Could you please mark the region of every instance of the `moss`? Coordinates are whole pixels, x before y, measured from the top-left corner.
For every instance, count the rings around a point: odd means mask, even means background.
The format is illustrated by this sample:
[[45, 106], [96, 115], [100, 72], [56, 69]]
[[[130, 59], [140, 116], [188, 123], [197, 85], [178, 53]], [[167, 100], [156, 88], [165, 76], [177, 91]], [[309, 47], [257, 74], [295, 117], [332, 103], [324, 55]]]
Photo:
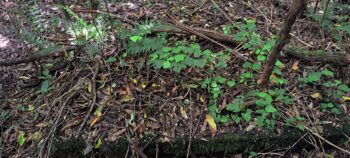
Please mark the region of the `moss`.
[[[243, 134], [235, 133], [230, 133], [222, 134], [213, 138], [205, 138], [208, 140], [194, 139], [191, 142], [191, 151], [198, 156], [219, 156], [229, 154], [241, 153], [247, 151], [247, 149], [255, 151], [288, 148], [300, 139], [305, 133], [298, 129], [286, 126], [281, 134], [277, 134], [270, 132], [248, 133]], [[187, 148], [190, 140], [186, 137], [179, 137], [170, 142], [162, 142], [154, 141], [157, 139], [145, 138], [139, 142], [139, 146], [144, 147], [144, 153], [151, 157], [155, 156], [157, 145], [159, 149], [159, 156], [166, 157], [184, 157], [187, 153]], [[100, 157], [105, 157], [109, 155], [113, 155], [113, 157], [124, 156], [128, 149], [129, 143], [127, 139], [122, 138], [117, 141], [104, 143], [101, 148], [92, 152], [89, 156]], [[85, 147], [84, 141], [80, 139], [72, 139], [70, 140], [60, 140], [54, 141], [54, 147], [52, 152], [55, 158], [57, 154], [61, 158], [63, 154], [71, 153], [71, 155], [81, 155], [81, 152]], [[350, 135], [350, 123], [344, 123], [339, 128], [331, 125], [326, 125], [323, 127], [324, 131], [323, 136], [328, 140], [336, 144], [340, 145], [346, 142], [346, 138], [344, 134]], [[297, 145], [293, 147], [293, 150], [299, 150], [313, 147], [305, 141], [299, 141]]]

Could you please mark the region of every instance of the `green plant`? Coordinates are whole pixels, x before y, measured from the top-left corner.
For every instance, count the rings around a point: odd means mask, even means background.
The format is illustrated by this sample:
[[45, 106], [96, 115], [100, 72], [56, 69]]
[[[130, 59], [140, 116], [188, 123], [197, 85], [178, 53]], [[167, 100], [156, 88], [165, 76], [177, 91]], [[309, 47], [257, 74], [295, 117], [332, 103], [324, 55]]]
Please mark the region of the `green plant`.
[[72, 44], [83, 45], [90, 42], [100, 43], [104, 41], [107, 37], [107, 33], [105, 29], [106, 27], [105, 23], [102, 17], [100, 16], [96, 17], [96, 18], [93, 23], [89, 24], [83, 19], [81, 18], [70, 9], [66, 6], [62, 8], [73, 17], [77, 20], [73, 22], [71, 22], [68, 26], [67, 32], [72, 38]]
[[190, 67], [199, 67], [201, 68], [207, 65], [215, 64], [215, 67], [226, 67], [226, 62], [230, 59], [228, 54], [224, 53], [225, 52], [214, 53], [209, 50], [201, 51], [199, 44], [192, 44], [189, 46], [181, 45], [174, 47], [165, 47], [155, 52], [150, 55], [150, 59], [148, 63], [152, 65], [157, 69], [163, 68], [164, 69], [169, 69], [174, 71], [178, 73], [183, 69]]
[[314, 14], [307, 14], [308, 17], [314, 20], [319, 24], [321, 28], [325, 30], [338, 42], [350, 35], [350, 30], [349, 25], [350, 27], [350, 21], [346, 19], [350, 18], [349, 14], [337, 13], [337, 12], [342, 10], [346, 12], [350, 13], [350, 5], [348, 4], [343, 4], [335, 2], [332, 2], [328, 4], [327, 8], [323, 14], [318, 13]]
[[319, 72], [312, 72], [305, 77], [304, 77], [299, 80], [305, 83], [314, 83], [320, 81], [321, 77], [324, 76], [334, 77], [334, 75], [332, 71], [327, 70], [323, 70]]
[[123, 28], [122, 26], [118, 26], [117, 28], [118, 38], [124, 43], [125, 47], [125, 55], [123, 56], [132, 55], [136, 55], [148, 53], [155, 52], [160, 50], [166, 46], [168, 42], [166, 38], [167, 38], [167, 34], [163, 33], [157, 34], [157, 36], [150, 36], [151, 32], [151, 30], [157, 28], [157, 27], [166, 25], [165, 23], [145, 22], [143, 23], [142, 23], [136, 27], [132, 28]]
[[302, 117], [300, 116], [296, 116], [294, 117], [288, 117], [286, 121], [286, 125], [290, 126], [294, 126], [301, 130], [304, 130], [304, 126], [303, 121], [306, 120]]
[[[46, 93], [50, 90], [49, 83], [49, 82], [52, 78], [52, 76], [49, 71], [48, 68], [45, 68], [42, 72], [42, 76], [40, 78], [44, 80], [41, 85], [41, 87], [39, 91], [39, 93]], [[49, 67], [51, 67], [51, 65], [46, 66]]]

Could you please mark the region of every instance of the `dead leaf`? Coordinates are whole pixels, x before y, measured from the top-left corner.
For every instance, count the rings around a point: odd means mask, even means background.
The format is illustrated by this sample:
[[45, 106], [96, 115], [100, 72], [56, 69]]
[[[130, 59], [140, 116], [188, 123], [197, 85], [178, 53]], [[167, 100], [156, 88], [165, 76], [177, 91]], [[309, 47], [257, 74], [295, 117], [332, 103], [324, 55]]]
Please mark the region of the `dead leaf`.
[[256, 121], [252, 121], [254, 122], [250, 122], [248, 126], [246, 127], [245, 131], [249, 132], [249, 131], [253, 130], [256, 126]]
[[98, 116], [94, 116], [94, 117], [91, 122], [90, 125], [90, 127], [94, 126], [100, 119], [102, 117]]
[[122, 102], [129, 102], [134, 100], [135, 98], [130, 95], [126, 95], [122, 97]]
[[295, 61], [292, 66], [292, 70], [297, 71], [299, 68], [298, 63], [299, 65], [299, 61]]
[[209, 125], [212, 137], [214, 137], [216, 135], [217, 131], [217, 126], [213, 118], [210, 114], [206, 114], [206, 119], [205, 120]]
[[180, 107], [180, 112], [182, 117], [186, 120], [188, 119], [188, 116], [184, 108], [182, 107]]
[[92, 87], [93, 85], [91, 81], [88, 83], [88, 92], [91, 93], [92, 93], [92, 89], [94, 89]]
[[315, 99], [322, 99], [322, 97], [320, 93], [317, 92], [310, 95], [310, 96]]
[[271, 82], [275, 83], [275, 84], [279, 83], [277, 81], [278, 77], [273, 73], [271, 75]]
[[199, 98], [200, 102], [204, 103], [205, 101], [205, 96], [201, 95]]
[[350, 97], [346, 96], [342, 96], [342, 99], [345, 101], [350, 101]]

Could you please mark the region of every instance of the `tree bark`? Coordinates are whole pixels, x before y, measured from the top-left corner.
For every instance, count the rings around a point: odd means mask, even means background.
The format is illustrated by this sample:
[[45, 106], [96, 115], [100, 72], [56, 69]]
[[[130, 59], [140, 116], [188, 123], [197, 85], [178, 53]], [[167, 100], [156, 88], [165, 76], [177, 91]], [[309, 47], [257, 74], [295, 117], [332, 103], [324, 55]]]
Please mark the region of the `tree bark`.
[[282, 26], [282, 28], [278, 34], [276, 42], [264, 66], [264, 69], [258, 81], [258, 85], [262, 86], [266, 85], [272, 72], [274, 68], [275, 63], [278, 58], [280, 54], [280, 52], [283, 48], [289, 41], [290, 37], [290, 32], [295, 21], [297, 17], [303, 10], [306, 6], [307, 2], [307, 0], [294, 0], [292, 5], [289, 11], [286, 16]]

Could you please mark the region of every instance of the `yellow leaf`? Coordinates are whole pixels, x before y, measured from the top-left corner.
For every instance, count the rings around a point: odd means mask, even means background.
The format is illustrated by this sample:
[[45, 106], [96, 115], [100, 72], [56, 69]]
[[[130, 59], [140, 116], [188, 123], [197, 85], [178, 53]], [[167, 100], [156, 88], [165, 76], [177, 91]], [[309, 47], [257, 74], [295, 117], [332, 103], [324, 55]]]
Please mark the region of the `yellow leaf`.
[[102, 117], [98, 116], [96, 117], [94, 117], [90, 124], [90, 127], [94, 126], [100, 119]]
[[205, 102], [205, 98], [202, 94], [199, 99], [203, 104]]
[[144, 82], [142, 82], [141, 86], [144, 90], [146, 88], [147, 84]]
[[129, 95], [125, 95], [124, 97], [123, 95], [122, 102], [129, 102], [135, 99], [133, 97]]
[[102, 116], [102, 112], [103, 106], [98, 106], [94, 113], [93, 114], [98, 117]]
[[294, 62], [292, 66], [292, 70], [297, 71], [299, 68], [298, 63], [299, 65], [299, 61], [295, 61], [297, 62]]
[[217, 132], [217, 126], [213, 118], [210, 114], [206, 114], [206, 119], [205, 120], [209, 125], [212, 137], [213, 136], [215, 136]]
[[137, 82], [137, 79], [133, 79], [133, 83], [137, 84], [138, 80]]
[[36, 141], [40, 141], [41, 137], [42, 139], [42, 134], [41, 133], [37, 131], [38, 132], [33, 132], [35, 133], [31, 134], [29, 139], [32, 140]]
[[182, 107], [180, 107], [180, 112], [182, 117], [186, 120], [188, 119], [188, 116], [184, 108]]
[[320, 93], [316, 92], [318, 93], [314, 93], [310, 95], [312, 98], [317, 99], [321, 99], [322, 98]]
[[271, 82], [275, 83], [275, 84], [279, 83], [277, 81], [278, 77], [274, 74], [272, 72], [271, 77]]
[[350, 101], [350, 97], [346, 96], [342, 96], [342, 99], [345, 101]]
[[92, 84], [91, 80], [88, 84], [88, 92], [91, 93], [92, 93]]

